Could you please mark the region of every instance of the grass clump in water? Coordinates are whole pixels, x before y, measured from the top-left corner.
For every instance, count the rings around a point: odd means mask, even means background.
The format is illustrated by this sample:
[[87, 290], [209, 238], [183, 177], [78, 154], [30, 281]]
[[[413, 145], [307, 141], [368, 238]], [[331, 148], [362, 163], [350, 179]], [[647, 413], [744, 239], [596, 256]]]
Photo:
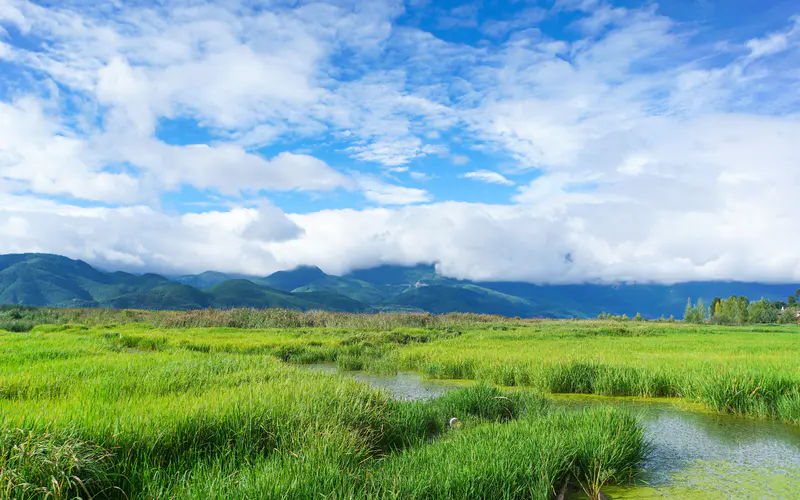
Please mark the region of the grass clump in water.
[[549, 499], [555, 496], [557, 487], [567, 480], [578, 481], [592, 498], [597, 498], [601, 487], [609, 483], [629, 481], [641, 469], [648, 450], [642, 431], [632, 416], [613, 409], [600, 408], [576, 412], [551, 412], [539, 413], [503, 424], [498, 422], [470, 427], [461, 432], [456, 432], [433, 444], [412, 448], [388, 459], [376, 473], [369, 487], [374, 498], [444, 499], [473, 498], [522, 499]]

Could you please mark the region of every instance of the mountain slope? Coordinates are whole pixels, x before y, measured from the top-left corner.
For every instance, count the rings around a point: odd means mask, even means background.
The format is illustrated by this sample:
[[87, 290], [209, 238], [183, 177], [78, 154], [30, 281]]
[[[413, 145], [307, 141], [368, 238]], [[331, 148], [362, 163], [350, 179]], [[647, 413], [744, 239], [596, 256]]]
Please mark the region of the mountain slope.
[[384, 310], [389, 311], [470, 312], [529, 317], [595, 317], [601, 312], [634, 315], [637, 311], [650, 318], [671, 314], [681, 318], [688, 296], [695, 300], [702, 298], [708, 305], [715, 296], [745, 295], [754, 300], [762, 298], [783, 302], [798, 289], [798, 284], [774, 284], [731, 282], [692, 282], [669, 285], [657, 284], [615, 284], [538, 285], [512, 282], [473, 282], [437, 276], [433, 266], [383, 266], [355, 271], [342, 277], [328, 275], [316, 267], [304, 267], [276, 273], [266, 278], [230, 279], [233, 275], [213, 272], [177, 277], [173, 281], [156, 274], [139, 275], [123, 272], [103, 272], [82, 261], [56, 255], [31, 253], [0, 255], [0, 304], [16, 304], [65, 307], [106, 307], [148, 309], [191, 309], [211, 307], [278, 307], [303, 310], [322, 309], [354, 312]]
[[[476, 286], [469, 287], [456, 287], [437, 285], [431, 285], [410, 289], [386, 302], [394, 304], [418, 308], [432, 313], [459, 312], [468, 312], [509, 316], [519, 316], [524, 317], [537, 315], [537, 309], [534, 304], [524, 299], [482, 289]], [[564, 317], [569, 315], [561, 311], [557, 311], [551, 316], [558, 317]]]
[[105, 300], [125, 294], [149, 290], [171, 282], [165, 278], [152, 274], [140, 276], [120, 272], [107, 274], [97, 270], [85, 262], [51, 254], [19, 254], [0, 256], [0, 303], [36, 305], [62, 305]]
[[212, 298], [208, 295], [197, 289], [190, 286], [177, 283], [170, 283], [159, 286], [147, 291], [136, 292], [99, 302], [98, 307], [134, 309], [173, 310], [185, 310], [206, 308], [212, 306]]
[[210, 287], [204, 292], [210, 296], [213, 303], [216, 307], [230, 308], [239, 307], [270, 308], [281, 308], [305, 310], [313, 308], [313, 304], [286, 292], [265, 287], [248, 280], [238, 279], [236, 280], [229, 280]]
[[251, 281], [263, 286], [288, 292], [307, 285], [313, 282], [329, 276], [317, 267], [309, 266], [303, 266], [292, 270], [286, 271], [279, 271], [267, 277], [261, 278], [252, 278]]
[[407, 267], [403, 266], [384, 265], [372, 268], [356, 270], [345, 275], [344, 278], [349, 278], [367, 282], [379, 285], [405, 285], [409, 286], [421, 281], [429, 281], [438, 278], [434, 266], [421, 264], [421, 265]]
[[212, 271], [207, 271], [196, 275], [191, 275], [179, 276], [172, 279], [174, 282], [190, 286], [201, 290], [229, 280], [242, 278], [242, 276]]
[[315, 292], [292, 292], [293, 296], [313, 304], [315, 309], [321, 309], [345, 312], [360, 312], [367, 309], [366, 305], [347, 296], [338, 294], [334, 292], [323, 292], [325, 291]]
[[235, 307], [280, 308], [303, 310], [324, 309], [339, 311], [354, 312], [365, 310], [364, 304], [345, 296], [329, 292], [318, 292], [290, 293], [262, 286], [249, 280], [240, 279], [226, 281], [210, 288], [205, 292], [210, 298], [212, 304], [216, 307], [230, 308]]
[[391, 289], [384, 287], [383, 288], [368, 282], [354, 279], [332, 276], [326, 276], [307, 285], [292, 290], [293, 293], [322, 292], [336, 293], [366, 304], [382, 302], [394, 294]]

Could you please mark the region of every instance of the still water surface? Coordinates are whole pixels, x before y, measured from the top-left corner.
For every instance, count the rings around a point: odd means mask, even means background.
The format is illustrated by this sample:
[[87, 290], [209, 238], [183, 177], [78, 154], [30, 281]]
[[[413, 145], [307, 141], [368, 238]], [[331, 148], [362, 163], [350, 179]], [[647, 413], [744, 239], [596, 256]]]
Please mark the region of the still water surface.
[[[558, 406], [578, 408], [600, 405], [610, 405], [628, 409], [639, 416], [653, 447], [641, 484], [603, 489], [614, 499], [771, 499], [800, 500], [800, 427], [769, 421], [705, 412], [700, 407], [673, 400], [658, 400], [572, 395], [551, 395], [550, 399]], [[395, 375], [379, 375], [354, 372], [347, 374], [362, 381], [387, 390], [397, 398], [409, 400], [431, 398], [470, 384], [464, 381], [427, 380], [414, 373], [399, 373]], [[337, 367], [332, 364], [312, 365], [310, 369], [334, 373]]]

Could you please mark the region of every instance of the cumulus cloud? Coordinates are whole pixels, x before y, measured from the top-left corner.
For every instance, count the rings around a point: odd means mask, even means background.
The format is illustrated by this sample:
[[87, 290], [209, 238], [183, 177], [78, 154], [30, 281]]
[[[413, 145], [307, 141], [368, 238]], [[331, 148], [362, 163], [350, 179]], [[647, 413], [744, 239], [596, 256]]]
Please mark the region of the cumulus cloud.
[[[436, 262], [445, 275], [476, 279], [523, 279], [536, 282], [727, 279], [800, 281], [795, 200], [800, 189], [800, 120], [798, 20], [742, 42], [695, 43], [691, 29], [661, 14], [655, 6], [621, 8], [603, 0], [559, 0], [550, 11], [529, 10], [523, 22], [475, 20], [471, 12], [447, 13], [495, 38], [493, 42], [458, 43], [394, 20], [404, 11], [401, 2], [275, 4], [260, 10], [243, 1], [199, 2], [184, 0], [150, 8], [124, 3], [93, 7], [78, 0], [47, 7], [21, 0], [0, 1], [0, 22], [10, 29], [0, 48], [9, 83], [0, 87], [0, 252], [49, 250], [113, 268], [182, 272], [212, 269], [259, 274], [311, 263], [333, 273], [383, 263]], [[457, 176], [508, 186], [516, 185], [497, 171], [536, 175], [513, 190], [505, 203], [457, 203], [443, 186]], [[165, 194], [187, 187], [202, 197], [223, 196], [233, 208], [191, 214], [164, 210]], [[266, 198], [279, 191], [315, 192], [322, 211], [287, 214]], [[530, 26], [568, 11], [570, 37], [558, 38]], [[191, 133], [166, 140], [159, 132], [168, 124], [180, 123]], [[422, 189], [404, 186], [396, 176], [422, 180], [436, 178]], [[464, 173], [463, 163], [487, 168]]]
[[338, 188], [353, 188], [352, 180], [333, 169], [324, 162], [308, 155], [283, 152], [271, 159], [247, 152], [240, 146], [233, 144], [170, 146], [150, 137], [136, 137], [112, 131], [88, 137], [81, 136], [65, 128], [62, 123], [47, 114], [40, 101], [28, 98], [8, 104], [0, 102], [0, 167], [5, 178], [20, 182], [19, 187], [43, 194], [67, 195], [76, 198], [113, 203], [127, 203], [144, 200], [152, 200], [158, 191], [178, 189], [182, 184], [236, 196], [243, 192], [256, 193], [261, 190], [296, 190], [328, 191]]
[[313, 156], [283, 152], [271, 159], [266, 159], [259, 155], [248, 153], [238, 145], [222, 144], [211, 146], [204, 144], [180, 146], [167, 145], [156, 141], [133, 142], [129, 141], [111, 141], [112, 148], [116, 144], [119, 148], [108, 152], [120, 154], [122, 158], [149, 171], [154, 176], [158, 177], [165, 187], [174, 188], [182, 184], [219, 192], [225, 195], [235, 195], [242, 192], [256, 193], [261, 190], [294, 190], [329, 191], [340, 187], [353, 188], [353, 181]]
[[229, 271], [245, 269], [256, 274], [273, 272], [282, 266], [263, 246], [266, 240], [283, 240], [300, 234], [298, 228], [280, 211], [266, 205], [259, 208], [235, 208], [225, 212], [215, 211], [197, 214], [167, 214], [145, 206], [135, 206], [115, 208], [88, 208], [6, 195], [0, 199], [0, 253], [35, 252], [52, 252], [83, 259], [108, 269], [123, 269], [131, 271], [172, 273], [197, 272], [211, 268]]
[[99, 160], [85, 140], [63, 131], [59, 123], [47, 116], [40, 102], [32, 98], [24, 98], [10, 103], [0, 102], [0, 173], [4, 179], [15, 183], [16, 190], [26, 190], [49, 195], [64, 195], [91, 200], [122, 203], [136, 201], [147, 194], [139, 179], [125, 172], [110, 172], [106, 170], [107, 164]]

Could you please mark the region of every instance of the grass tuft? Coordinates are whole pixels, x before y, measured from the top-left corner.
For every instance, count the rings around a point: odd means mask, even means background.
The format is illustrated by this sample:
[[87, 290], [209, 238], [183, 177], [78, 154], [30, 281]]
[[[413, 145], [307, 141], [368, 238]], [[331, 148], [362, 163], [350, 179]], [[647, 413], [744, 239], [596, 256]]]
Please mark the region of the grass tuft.
[[116, 480], [114, 470], [114, 457], [110, 452], [96, 445], [71, 437], [60, 437], [51, 433], [26, 431], [19, 429], [5, 429], [0, 432], [0, 497], [8, 499], [39, 498], [55, 499], [92, 498], [113, 491]]

